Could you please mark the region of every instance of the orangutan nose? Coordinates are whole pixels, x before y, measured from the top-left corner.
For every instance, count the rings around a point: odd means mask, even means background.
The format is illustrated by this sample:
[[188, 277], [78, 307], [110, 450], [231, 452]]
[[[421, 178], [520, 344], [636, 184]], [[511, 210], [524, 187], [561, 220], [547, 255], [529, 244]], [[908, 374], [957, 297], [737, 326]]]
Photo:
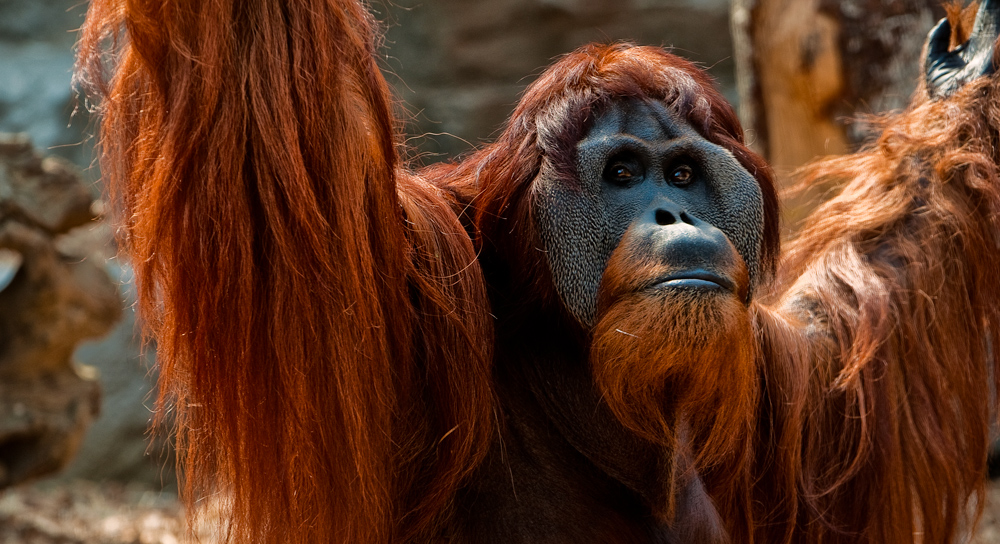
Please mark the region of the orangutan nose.
[[654, 256], [661, 271], [660, 286], [692, 288], [717, 287], [741, 296], [746, 289], [741, 257], [724, 232], [708, 222], [700, 219], [669, 198], [660, 197], [636, 221], [626, 236], [633, 237], [634, 242], [648, 249], [650, 255]]
[[665, 209], [659, 208], [655, 212], [655, 221], [658, 225], [667, 226], [676, 223], [678, 220], [689, 225], [695, 226], [694, 220], [686, 212], [682, 211], [675, 213]]
[[652, 243], [655, 253], [678, 265], [690, 261], [710, 263], [730, 260], [729, 254], [736, 252], [727, 236], [718, 228], [688, 212], [673, 200], [661, 197], [637, 220], [637, 234], [647, 238], [647, 243]]

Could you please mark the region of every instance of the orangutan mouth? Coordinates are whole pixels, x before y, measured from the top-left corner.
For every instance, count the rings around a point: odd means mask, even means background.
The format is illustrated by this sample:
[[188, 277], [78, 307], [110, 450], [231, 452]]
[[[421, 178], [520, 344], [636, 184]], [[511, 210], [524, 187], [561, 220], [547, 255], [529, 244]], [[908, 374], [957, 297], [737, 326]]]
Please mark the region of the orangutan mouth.
[[697, 289], [719, 289], [728, 291], [732, 293], [736, 293], [736, 287], [733, 281], [716, 273], [700, 269], [695, 269], [676, 272], [662, 278], [657, 281], [653, 288], [663, 288], [667, 287], [672, 288]]

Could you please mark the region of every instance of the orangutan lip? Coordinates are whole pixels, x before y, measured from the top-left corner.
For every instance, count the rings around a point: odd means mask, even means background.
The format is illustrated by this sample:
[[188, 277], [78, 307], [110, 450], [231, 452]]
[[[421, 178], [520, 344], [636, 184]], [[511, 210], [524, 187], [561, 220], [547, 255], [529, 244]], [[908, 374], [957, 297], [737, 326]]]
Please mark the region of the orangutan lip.
[[735, 285], [732, 281], [715, 273], [700, 269], [694, 269], [673, 273], [658, 280], [654, 287], [670, 287], [685, 288], [708, 289], [721, 289], [735, 293], [736, 290]]

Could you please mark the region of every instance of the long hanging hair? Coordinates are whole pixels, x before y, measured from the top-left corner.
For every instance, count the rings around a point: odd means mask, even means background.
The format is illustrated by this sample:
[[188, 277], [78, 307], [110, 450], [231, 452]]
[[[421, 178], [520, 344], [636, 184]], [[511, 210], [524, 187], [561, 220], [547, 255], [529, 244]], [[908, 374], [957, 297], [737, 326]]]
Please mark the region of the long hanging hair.
[[102, 165], [114, 205], [119, 240], [135, 268], [141, 317], [147, 334], [157, 342], [160, 377], [159, 418], [175, 418], [184, 494], [193, 511], [204, 498], [221, 497], [230, 513], [226, 540], [244, 542], [405, 542], [425, 540], [443, 524], [456, 489], [484, 456], [496, 428], [489, 366], [493, 339], [484, 284], [471, 242], [442, 191], [401, 171], [396, 149], [398, 133], [389, 89], [375, 62], [377, 32], [365, 5], [349, 0], [93, 0], [79, 45], [77, 79], [97, 95], [102, 122]]

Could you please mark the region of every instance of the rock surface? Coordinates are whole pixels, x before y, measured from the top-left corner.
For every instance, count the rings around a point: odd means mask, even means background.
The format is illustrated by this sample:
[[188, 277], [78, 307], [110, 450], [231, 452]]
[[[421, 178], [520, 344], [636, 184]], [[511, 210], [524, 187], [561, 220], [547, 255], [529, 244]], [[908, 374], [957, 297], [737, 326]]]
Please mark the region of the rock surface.
[[65, 466], [79, 447], [85, 431], [99, 412], [100, 390], [92, 371], [74, 364], [72, 354], [80, 340], [103, 334], [119, 319], [121, 300], [100, 259], [90, 259], [72, 239], [80, 239], [80, 229], [86, 230], [94, 220], [89, 192], [72, 166], [61, 159], [41, 158], [25, 137], [0, 137], [0, 488], [51, 473]]
[[77, 350], [75, 356], [81, 362], [97, 370], [103, 394], [102, 415], [91, 426], [81, 447], [80, 453], [60, 476], [67, 479], [80, 478], [102, 481], [141, 482], [154, 487], [176, 488], [172, 451], [166, 445], [165, 428], [152, 433], [150, 427], [155, 391], [154, 359], [156, 351], [152, 345], [143, 350], [140, 332], [132, 306], [135, 300], [135, 291], [130, 267], [111, 257], [107, 262], [107, 271], [114, 278], [120, 281], [124, 306], [122, 318], [108, 336], [100, 339], [83, 343]]

